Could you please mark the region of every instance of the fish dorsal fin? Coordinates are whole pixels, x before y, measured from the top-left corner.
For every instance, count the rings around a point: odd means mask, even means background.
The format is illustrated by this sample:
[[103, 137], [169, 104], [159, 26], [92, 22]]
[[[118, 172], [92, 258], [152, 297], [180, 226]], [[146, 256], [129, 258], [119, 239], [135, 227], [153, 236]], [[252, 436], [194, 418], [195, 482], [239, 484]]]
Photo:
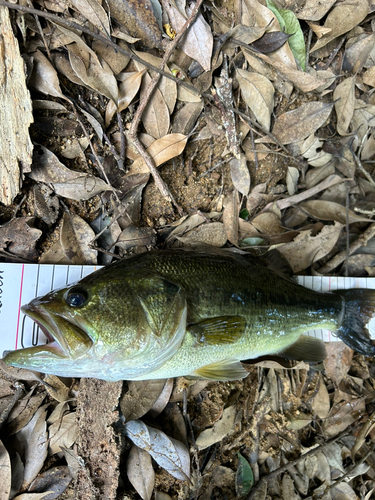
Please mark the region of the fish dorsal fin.
[[243, 367], [239, 361], [232, 359], [226, 359], [204, 366], [194, 371], [191, 375], [192, 377], [210, 380], [219, 381], [225, 381], [242, 379], [246, 377], [248, 373]]
[[198, 345], [215, 345], [232, 344], [241, 338], [245, 331], [246, 325], [246, 319], [242, 316], [223, 316], [219, 317], [209, 318], [196, 323], [192, 324], [187, 327], [187, 329], [195, 338]]
[[287, 348], [282, 351], [278, 352], [277, 354], [288, 359], [300, 361], [313, 362], [320, 362], [324, 360], [327, 356], [325, 345], [323, 341], [314, 337], [304, 336], [306, 335], [301, 335], [301, 337], [293, 344]]

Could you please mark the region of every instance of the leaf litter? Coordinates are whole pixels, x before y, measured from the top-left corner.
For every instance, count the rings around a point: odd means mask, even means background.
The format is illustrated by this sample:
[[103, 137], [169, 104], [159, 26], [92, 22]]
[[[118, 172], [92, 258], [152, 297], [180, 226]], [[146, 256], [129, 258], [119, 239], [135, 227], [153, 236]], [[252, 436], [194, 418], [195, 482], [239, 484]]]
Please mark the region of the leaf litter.
[[[236, 246], [261, 255], [275, 248], [287, 259], [294, 273], [374, 276], [374, 234], [371, 224], [374, 214], [375, 101], [374, 31], [371, 2], [304, 1], [299, 3], [251, 0], [205, 3], [193, 25], [178, 43], [151, 98], [146, 92], [150, 81], [156, 76], [166, 49], [188, 20], [194, 6], [179, 2], [131, 2], [122, 10], [116, 2], [73, 0], [69, 12], [64, 4], [45, 3], [45, 10], [68, 24], [40, 17], [39, 29], [28, 12], [15, 18], [27, 43], [20, 48], [30, 74], [27, 82], [34, 105], [34, 124], [29, 131], [34, 147], [34, 160], [12, 205], [0, 207], [0, 259], [9, 262], [103, 264], [132, 253], [185, 245]], [[373, 452], [373, 407], [375, 380], [373, 364], [340, 343], [328, 345], [328, 358], [316, 371], [304, 363], [288, 367], [270, 359], [247, 367], [250, 376], [242, 381], [213, 383], [178, 380], [128, 383], [125, 387], [93, 381], [54, 380], [1, 368], [1, 455], [2, 499], [63, 498], [132, 498], [191, 498], [298, 498], [320, 494], [329, 499], [371, 498], [375, 490]], [[162, 179], [150, 177], [146, 155], [133, 147], [129, 130], [141, 101], [149, 99], [137, 132]], [[167, 184], [176, 203], [160, 190]], [[163, 24], [170, 27], [163, 38]]]

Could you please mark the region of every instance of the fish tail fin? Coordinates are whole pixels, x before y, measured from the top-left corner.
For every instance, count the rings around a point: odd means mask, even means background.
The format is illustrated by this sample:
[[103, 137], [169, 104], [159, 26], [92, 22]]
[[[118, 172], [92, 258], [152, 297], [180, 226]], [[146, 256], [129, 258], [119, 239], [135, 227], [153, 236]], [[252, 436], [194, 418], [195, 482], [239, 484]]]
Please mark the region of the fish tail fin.
[[369, 289], [352, 289], [348, 290], [338, 290], [334, 292], [343, 298], [343, 309], [341, 322], [339, 327], [335, 333], [351, 348], [361, 354], [369, 356], [375, 356], [375, 343], [370, 334], [369, 325], [371, 318], [375, 318], [375, 290]]

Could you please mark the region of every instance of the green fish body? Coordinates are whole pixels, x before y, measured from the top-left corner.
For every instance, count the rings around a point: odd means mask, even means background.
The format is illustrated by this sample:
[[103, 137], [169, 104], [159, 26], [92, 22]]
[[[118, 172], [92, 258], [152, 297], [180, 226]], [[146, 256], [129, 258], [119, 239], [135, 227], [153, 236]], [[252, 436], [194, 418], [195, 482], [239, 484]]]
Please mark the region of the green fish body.
[[109, 381], [122, 380], [139, 380], [187, 376], [218, 380], [234, 380], [248, 375], [239, 361], [270, 355], [276, 355], [308, 361], [319, 361], [325, 358], [324, 342], [302, 335], [307, 331], [320, 328], [332, 329], [352, 347], [365, 354], [374, 355], [375, 349], [366, 326], [374, 312], [375, 292], [370, 290], [343, 290], [332, 293], [320, 293], [307, 289], [261, 265], [253, 257], [227, 252], [212, 254], [178, 250], [167, 250], [138, 255], [118, 262], [93, 273], [74, 285], [55, 291], [34, 300], [22, 310], [39, 324], [50, 341], [47, 345], [7, 352], [3, 360], [11, 365], [67, 377], [94, 377]]

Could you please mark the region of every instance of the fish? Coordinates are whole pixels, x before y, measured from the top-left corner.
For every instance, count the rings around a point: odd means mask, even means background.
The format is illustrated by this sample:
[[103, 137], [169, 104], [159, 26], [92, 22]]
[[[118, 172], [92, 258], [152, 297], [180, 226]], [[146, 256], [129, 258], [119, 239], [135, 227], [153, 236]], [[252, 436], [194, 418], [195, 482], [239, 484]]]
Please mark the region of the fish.
[[272, 355], [309, 362], [320, 362], [327, 356], [323, 340], [305, 335], [309, 330], [323, 328], [333, 331], [352, 348], [362, 354], [370, 356], [375, 355], [375, 344], [371, 338], [367, 326], [375, 312], [375, 290], [357, 289], [322, 293], [308, 289], [266, 267], [250, 255], [231, 252], [215, 252], [170, 249], [149, 252], [124, 259], [94, 272], [73, 285], [50, 292], [22, 307], [22, 311], [36, 322], [48, 339], [48, 344], [5, 352], [4, 361], [9, 365], [65, 377], [91, 377], [109, 381], [162, 379], [181, 376], [213, 380], [234, 380], [244, 378], [248, 374], [241, 361]]

